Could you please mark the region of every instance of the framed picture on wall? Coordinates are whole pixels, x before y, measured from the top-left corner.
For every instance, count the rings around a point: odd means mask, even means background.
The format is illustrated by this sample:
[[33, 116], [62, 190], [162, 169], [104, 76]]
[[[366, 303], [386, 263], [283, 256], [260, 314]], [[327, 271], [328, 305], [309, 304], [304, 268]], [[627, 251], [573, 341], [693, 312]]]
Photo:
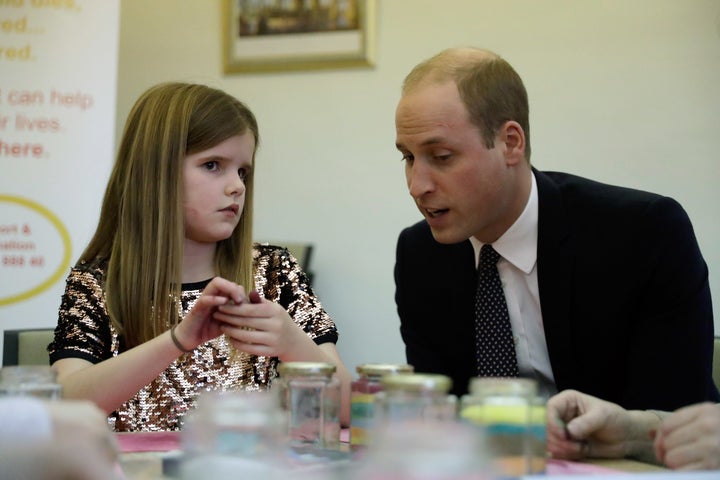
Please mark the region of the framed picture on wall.
[[374, 46], [375, 0], [224, 0], [223, 27], [224, 73], [260, 72], [374, 66]]

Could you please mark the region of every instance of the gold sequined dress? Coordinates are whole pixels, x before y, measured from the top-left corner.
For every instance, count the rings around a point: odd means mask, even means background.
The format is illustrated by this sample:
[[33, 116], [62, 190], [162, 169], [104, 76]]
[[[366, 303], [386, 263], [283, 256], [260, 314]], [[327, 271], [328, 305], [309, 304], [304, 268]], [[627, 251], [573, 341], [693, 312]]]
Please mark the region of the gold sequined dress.
[[[180, 356], [167, 369], [109, 416], [109, 422], [114, 431], [156, 431], [181, 429], [184, 415], [195, 406], [198, 395], [204, 391], [217, 390], [259, 390], [268, 388], [276, 374], [278, 358], [241, 354], [232, 349], [223, 335], [195, 348], [193, 352]], [[117, 355], [123, 351], [123, 341], [112, 324], [106, 310], [103, 283], [107, 261], [102, 261], [77, 265], [71, 269], [62, 299], [54, 340], [48, 347], [51, 363], [64, 358], [78, 358], [97, 363]], [[336, 325], [322, 307], [309, 284], [307, 276], [286, 249], [266, 244], [256, 244], [253, 253], [256, 288], [262, 296], [283, 306], [298, 325], [318, 344], [338, 341]], [[192, 307], [209, 280], [200, 283], [182, 284], [182, 318]]]

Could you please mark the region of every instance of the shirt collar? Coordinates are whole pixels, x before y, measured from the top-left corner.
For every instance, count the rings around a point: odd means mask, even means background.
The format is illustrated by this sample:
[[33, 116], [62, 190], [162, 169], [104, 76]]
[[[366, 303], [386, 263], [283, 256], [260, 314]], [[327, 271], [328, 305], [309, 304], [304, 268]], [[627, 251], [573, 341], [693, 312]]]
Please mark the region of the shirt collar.
[[[531, 177], [531, 191], [526, 205], [520, 216], [502, 236], [492, 244], [495, 250], [506, 260], [528, 275], [535, 266], [537, 258], [538, 207], [538, 197], [536, 180], [534, 174]], [[471, 236], [470, 240], [475, 251], [476, 266], [479, 257], [479, 253], [483, 243]]]

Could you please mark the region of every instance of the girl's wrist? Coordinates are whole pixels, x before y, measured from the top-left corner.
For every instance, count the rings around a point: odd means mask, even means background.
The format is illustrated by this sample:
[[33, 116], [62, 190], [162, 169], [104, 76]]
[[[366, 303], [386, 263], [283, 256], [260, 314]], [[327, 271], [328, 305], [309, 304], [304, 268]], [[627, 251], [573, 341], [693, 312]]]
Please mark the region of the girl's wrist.
[[192, 352], [195, 348], [189, 348], [191, 349], [186, 348], [183, 344], [178, 338], [176, 334], [176, 329], [177, 325], [173, 325], [170, 330], [170, 336], [172, 341], [177, 349], [181, 351], [183, 353], [188, 353]]

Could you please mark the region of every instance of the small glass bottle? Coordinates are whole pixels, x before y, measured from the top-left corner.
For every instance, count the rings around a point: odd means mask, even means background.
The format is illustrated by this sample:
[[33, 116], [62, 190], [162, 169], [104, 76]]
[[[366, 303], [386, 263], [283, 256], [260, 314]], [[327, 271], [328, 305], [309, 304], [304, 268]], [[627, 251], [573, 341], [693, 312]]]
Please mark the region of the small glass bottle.
[[375, 397], [376, 403], [375, 417], [377, 423], [387, 424], [401, 422], [432, 421], [447, 421], [456, 419], [456, 397], [448, 394], [453, 382], [448, 376], [437, 374], [406, 373], [386, 376], [381, 378], [382, 391], [377, 393]]
[[336, 368], [333, 364], [318, 362], [288, 362], [278, 365], [281, 405], [288, 415], [288, 430], [290, 447], [300, 453], [310, 453], [337, 449], [339, 445], [340, 431], [339, 413], [340, 407], [340, 380], [334, 375]]
[[351, 415], [350, 444], [354, 446], [364, 446], [369, 444], [369, 437], [374, 417], [375, 394], [382, 391], [381, 378], [386, 375], [393, 375], [401, 373], [413, 373], [413, 366], [406, 364], [362, 364], [355, 367], [359, 377], [351, 385]]

